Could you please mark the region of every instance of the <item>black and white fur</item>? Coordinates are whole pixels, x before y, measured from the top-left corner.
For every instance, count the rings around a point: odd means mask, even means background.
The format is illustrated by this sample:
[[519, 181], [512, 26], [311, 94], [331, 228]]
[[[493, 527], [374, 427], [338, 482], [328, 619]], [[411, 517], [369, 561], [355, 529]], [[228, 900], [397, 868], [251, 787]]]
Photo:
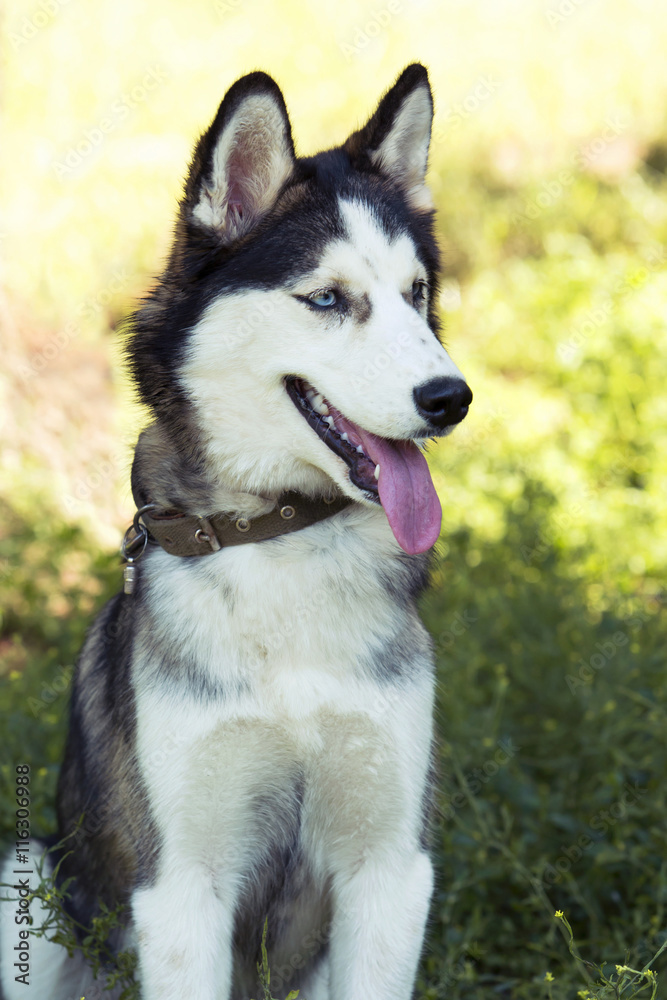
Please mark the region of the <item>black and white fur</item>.
[[[128, 923], [112, 944], [138, 949], [142, 1000], [236, 1000], [258, 995], [256, 968], [265, 918], [274, 996], [299, 988], [303, 1000], [407, 1000], [411, 997], [434, 882], [425, 840], [430, 793], [434, 680], [430, 641], [415, 611], [415, 597], [425, 582], [427, 556], [403, 552], [373, 491], [350, 480], [350, 466], [311, 428], [286, 390], [289, 375], [305, 380], [350, 420], [383, 439], [420, 441], [451, 430], [468, 408], [443, 416], [448, 402], [420, 405], [423, 386], [462, 389], [460, 373], [438, 340], [435, 306], [438, 270], [431, 201], [425, 183], [433, 104], [425, 70], [416, 64], [406, 68], [366, 126], [339, 148], [296, 159], [283, 95], [270, 77], [256, 72], [234, 83], [196, 149], [166, 271], [135, 319], [129, 357], [136, 384], [155, 418], [138, 442], [133, 472], [134, 499], [201, 515], [225, 510], [249, 519], [270, 510], [285, 489], [318, 498], [336, 487], [355, 502], [337, 515], [290, 535], [197, 558], [177, 558], [152, 545], [139, 565], [136, 593], [116, 596], [103, 610], [88, 635], [74, 681], [69, 738], [58, 793], [59, 837], [68, 834], [85, 813], [75, 852], [62, 864], [61, 879], [73, 876], [71, 911], [86, 926], [95, 914], [98, 900], [128, 903]], [[41, 939], [32, 944], [31, 987], [13, 982], [14, 925], [2, 921], [2, 982], [6, 999], [72, 1000], [98, 995], [82, 960]]]

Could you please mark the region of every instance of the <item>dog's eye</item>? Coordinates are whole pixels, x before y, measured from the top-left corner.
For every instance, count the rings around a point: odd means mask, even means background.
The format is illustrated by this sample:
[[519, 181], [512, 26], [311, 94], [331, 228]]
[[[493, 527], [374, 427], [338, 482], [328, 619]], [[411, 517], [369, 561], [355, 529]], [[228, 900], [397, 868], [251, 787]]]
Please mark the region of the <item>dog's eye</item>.
[[426, 301], [428, 288], [428, 283], [422, 279], [418, 279], [413, 282], [412, 289], [412, 297], [414, 306], [418, 308], [423, 303]]
[[337, 304], [338, 300], [336, 292], [331, 289], [326, 289], [324, 290], [320, 290], [308, 296], [308, 301], [319, 308], [329, 308]]

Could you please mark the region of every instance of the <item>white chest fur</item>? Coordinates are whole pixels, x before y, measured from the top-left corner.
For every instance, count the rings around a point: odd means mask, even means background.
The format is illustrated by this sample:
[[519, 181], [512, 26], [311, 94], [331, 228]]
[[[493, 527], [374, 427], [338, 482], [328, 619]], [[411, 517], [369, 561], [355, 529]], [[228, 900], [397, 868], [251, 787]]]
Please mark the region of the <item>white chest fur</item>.
[[325, 876], [340, 850], [354, 851], [359, 861], [375, 843], [416, 836], [431, 739], [432, 683], [428, 640], [410, 600], [399, 602], [386, 581], [400, 575], [393, 539], [388, 539], [384, 523], [370, 514], [365, 532], [377, 534], [373, 545], [329, 521], [303, 533], [271, 542], [243, 546], [197, 560], [179, 560], [157, 550], [146, 563], [146, 624], [137, 638], [135, 678], [138, 756], [162, 838], [197, 845], [214, 871], [246, 868], [268, 834], [257, 819], [258, 808], [268, 801], [276, 823], [291, 822], [288, 812], [298, 789], [301, 836], [312, 862]]

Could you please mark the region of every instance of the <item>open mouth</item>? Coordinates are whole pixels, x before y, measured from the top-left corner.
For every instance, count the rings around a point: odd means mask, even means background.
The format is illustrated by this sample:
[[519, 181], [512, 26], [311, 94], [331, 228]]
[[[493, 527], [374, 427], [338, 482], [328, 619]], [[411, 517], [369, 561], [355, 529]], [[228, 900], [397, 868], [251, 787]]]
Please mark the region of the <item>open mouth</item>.
[[358, 426], [347, 418], [313, 386], [304, 379], [296, 376], [288, 376], [285, 380], [286, 390], [298, 410], [324, 443], [348, 465], [350, 482], [364, 493], [365, 498], [383, 506], [393, 533], [401, 547], [410, 554], [426, 551], [435, 543], [440, 531], [442, 512], [426, 460], [414, 440], [399, 441], [380, 437]]
[[364, 450], [361, 439], [355, 425], [348, 421], [309, 383], [302, 379], [290, 376], [286, 380], [286, 389], [291, 398], [306, 420], [328, 447], [346, 463], [350, 470], [349, 477], [352, 483], [367, 494], [370, 499], [380, 504], [378, 484], [381, 469]]

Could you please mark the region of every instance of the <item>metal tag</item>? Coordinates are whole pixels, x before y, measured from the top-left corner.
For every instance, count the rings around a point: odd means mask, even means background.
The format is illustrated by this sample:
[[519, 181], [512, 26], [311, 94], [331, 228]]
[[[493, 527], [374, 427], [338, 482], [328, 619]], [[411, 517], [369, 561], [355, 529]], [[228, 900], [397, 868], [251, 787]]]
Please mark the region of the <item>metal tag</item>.
[[133, 593], [136, 576], [136, 568], [133, 564], [128, 564], [123, 567], [124, 587], [124, 594], [130, 595]]

